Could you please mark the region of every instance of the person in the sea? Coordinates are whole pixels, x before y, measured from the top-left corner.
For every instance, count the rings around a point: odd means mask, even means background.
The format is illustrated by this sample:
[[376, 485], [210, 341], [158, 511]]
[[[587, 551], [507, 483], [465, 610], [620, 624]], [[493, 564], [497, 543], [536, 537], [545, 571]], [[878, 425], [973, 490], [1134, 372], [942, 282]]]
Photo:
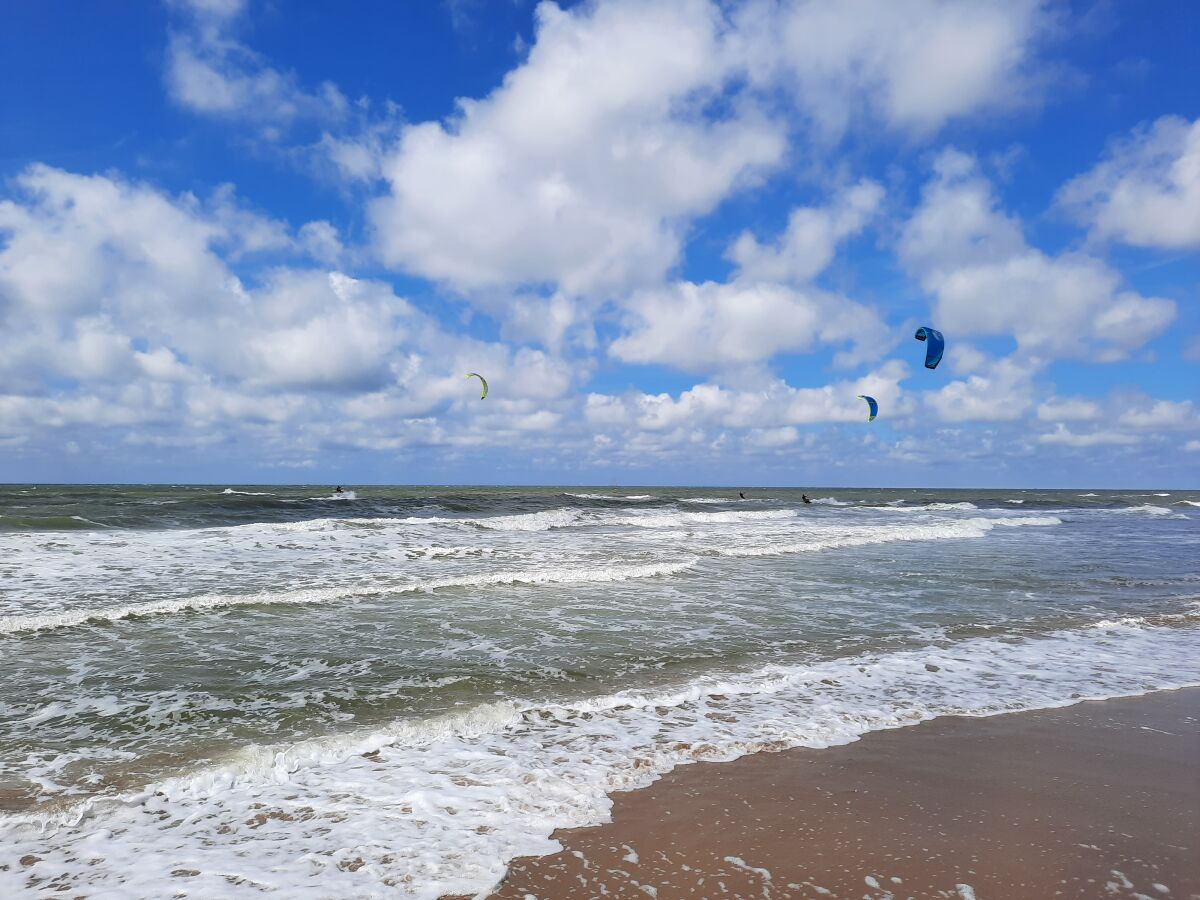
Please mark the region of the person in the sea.
[[746, 499], [744, 492], [739, 492], [739, 497], [744, 500]]
[[341, 485], [337, 485], [334, 492], [336, 494], [340, 494], [344, 493], [344, 489]]
[[812, 501], [804, 494], [802, 494], [802, 499], [803, 503], [807, 504], [811, 504]]

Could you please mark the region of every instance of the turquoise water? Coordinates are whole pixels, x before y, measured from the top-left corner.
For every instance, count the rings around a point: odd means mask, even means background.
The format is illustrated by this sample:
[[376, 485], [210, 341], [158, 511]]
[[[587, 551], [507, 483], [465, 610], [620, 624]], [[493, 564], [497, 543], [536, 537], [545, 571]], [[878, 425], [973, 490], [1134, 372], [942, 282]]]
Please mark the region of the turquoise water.
[[0, 835], [0, 886], [10, 895], [58, 887], [128, 896], [236, 896], [272, 892], [291, 897], [421, 895], [486, 890], [514, 854], [545, 851], [552, 828], [601, 820], [612, 790], [637, 786], [678, 764], [789, 746], [822, 746], [949, 712], [983, 714], [1200, 683], [1200, 492], [854, 490], [782, 489], [362, 488], [338, 497], [325, 488], [0, 486]]

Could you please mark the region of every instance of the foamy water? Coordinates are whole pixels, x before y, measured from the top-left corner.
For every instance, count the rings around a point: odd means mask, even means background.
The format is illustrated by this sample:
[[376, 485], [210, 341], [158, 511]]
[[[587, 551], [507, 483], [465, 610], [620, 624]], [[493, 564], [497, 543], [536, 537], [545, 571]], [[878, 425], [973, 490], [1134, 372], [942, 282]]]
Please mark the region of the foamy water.
[[548, 852], [553, 829], [603, 821], [612, 791], [637, 787], [678, 765], [794, 746], [824, 747], [945, 714], [983, 715], [1200, 684], [1200, 517], [1190, 512], [1200, 495], [1155, 493], [851, 491], [773, 491], [545, 489], [413, 491], [365, 488], [335, 496], [312, 488], [240, 487], [158, 489], [10, 488], [0, 509], [0, 780], [0, 897], [50, 893], [123, 896], [429, 897], [488, 890], [514, 855]]

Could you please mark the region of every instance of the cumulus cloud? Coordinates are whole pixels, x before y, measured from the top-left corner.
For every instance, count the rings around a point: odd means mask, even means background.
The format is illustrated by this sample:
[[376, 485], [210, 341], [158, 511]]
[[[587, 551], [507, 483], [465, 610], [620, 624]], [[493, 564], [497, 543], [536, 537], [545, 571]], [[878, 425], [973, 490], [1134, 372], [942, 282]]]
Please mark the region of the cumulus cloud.
[[709, 371], [766, 361], [778, 353], [808, 351], [817, 343], [854, 345], [848, 355], [856, 360], [879, 355], [878, 342], [883, 340], [884, 325], [873, 311], [843, 297], [811, 288], [797, 289], [777, 284], [736, 281], [729, 283], [675, 283], [660, 289], [636, 293], [626, 302], [625, 333], [610, 345], [610, 354], [629, 363], [664, 363], [689, 371]]
[[169, 94], [176, 103], [198, 114], [255, 122], [264, 127], [263, 136], [279, 138], [281, 131], [297, 120], [307, 120], [324, 123], [345, 119], [350, 108], [346, 99], [332, 82], [323, 82], [314, 91], [306, 90], [295, 73], [277, 69], [260, 55], [234, 37], [235, 26], [243, 11], [243, 4], [234, 0], [179, 0], [171, 4], [183, 14], [183, 27], [172, 32], [169, 39], [165, 77]]
[[732, 188], [779, 162], [784, 148], [783, 129], [746, 103], [733, 103], [727, 113], [714, 116], [711, 101], [718, 99], [736, 63], [726, 50], [720, 10], [699, 0], [615, 1], [563, 11], [550, 2], [537, 7], [537, 37], [525, 63], [507, 74], [502, 85], [483, 100], [459, 100], [459, 113], [449, 122], [408, 126], [382, 167], [391, 191], [371, 206], [377, 251], [386, 263], [467, 290], [491, 286], [551, 283], [572, 294], [619, 289], [659, 278], [677, 260], [686, 219], [710, 211]]
[[1058, 193], [1057, 202], [1098, 239], [1121, 241], [1131, 245], [1169, 249], [1200, 247], [1200, 119], [1190, 122], [1177, 116], [1164, 116], [1148, 127], [1137, 128], [1130, 137], [1116, 143], [1102, 162], [1088, 172], [1067, 183]]
[[[1192, 401], [1172, 401], [1152, 398], [1139, 393], [1120, 392], [1098, 399], [1052, 397], [1038, 407], [1039, 420], [1056, 422], [1054, 430], [1038, 436], [1037, 441], [1044, 445], [1058, 445], [1074, 448], [1084, 448], [1104, 446], [1134, 446], [1152, 438], [1176, 432], [1200, 429], [1200, 413]], [[1077, 424], [1103, 421], [1106, 426], [1084, 431], [1074, 430], [1066, 423]]]
[[768, 379], [755, 388], [733, 389], [715, 383], [699, 384], [675, 397], [665, 393], [651, 394], [635, 391], [618, 396], [591, 393], [586, 399], [585, 416], [589, 422], [600, 428], [626, 427], [649, 431], [719, 427], [735, 429], [775, 429], [829, 422], [860, 422], [865, 418], [863, 401], [856, 395], [873, 395], [890, 414], [901, 418], [911, 409], [902, 399], [900, 383], [908, 377], [908, 366], [893, 359], [862, 378], [812, 388], [794, 387], [779, 379]]
[[1022, 361], [1009, 357], [990, 363], [981, 374], [973, 374], [964, 380], [953, 381], [938, 390], [925, 392], [924, 401], [944, 422], [995, 422], [1014, 421], [1023, 418], [1034, 402], [1033, 370]]
[[1039, 404], [1037, 411], [1037, 418], [1042, 421], [1061, 422], [1079, 422], [1094, 421], [1100, 418], [1102, 414], [1100, 405], [1095, 401], [1082, 397], [1060, 397], [1054, 396]]
[[421, 426], [408, 429], [386, 418], [423, 416], [437, 409], [448, 417], [439, 425], [444, 441], [462, 440], [477, 426], [466, 413], [471, 392], [462, 383], [462, 372], [478, 367], [497, 377], [496, 402], [489, 398], [489, 426], [499, 434], [545, 430], [561, 413], [552, 407], [571, 386], [571, 368], [541, 351], [476, 340], [450, 332], [381, 283], [311, 267], [270, 263], [250, 282], [235, 274], [230, 261], [285, 247], [293, 251], [314, 240], [328, 250], [335, 238], [328, 223], [315, 223], [295, 236], [285, 226], [240, 207], [227, 189], [204, 202], [190, 195], [171, 197], [147, 185], [35, 166], [16, 179], [21, 196], [0, 202], [0, 430], [8, 436], [61, 427], [122, 428], [127, 438], [148, 445], [224, 428], [271, 428], [284, 451], [301, 434], [311, 441], [356, 439], [365, 444], [382, 431], [411, 440]]
[[1195, 428], [1200, 425], [1200, 417], [1193, 401], [1182, 401], [1152, 400], [1146, 398], [1132, 404], [1119, 415], [1118, 420], [1120, 424], [1134, 429], [1159, 432], [1180, 429]]
[[1087, 448], [1101, 446], [1126, 446], [1140, 443], [1143, 438], [1119, 431], [1097, 431], [1082, 433], [1070, 431], [1066, 426], [1060, 423], [1053, 432], [1041, 435], [1036, 439], [1040, 444], [1057, 445], [1075, 448]]
[[911, 133], [930, 134], [954, 118], [1022, 105], [1035, 100], [1040, 81], [1035, 63], [1038, 47], [1051, 33], [1055, 23], [1040, 0], [853, 0], [834, 4], [811, 0], [749, 4], [741, 10], [739, 34], [755, 79], [785, 84], [799, 106], [826, 135], [837, 136], [857, 120]]
[[876, 213], [884, 196], [883, 188], [874, 181], [864, 179], [849, 189], [842, 192], [826, 207], [798, 207], [790, 214], [785, 232], [773, 244], [763, 245], [748, 231], [742, 233], [728, 250], [727, 257], [737, 264], [739, 277], [752, 280], [786, 282], [807, 281], [828, 267], [840, 242], [859, 232]]
[[1103, 361], [1120, 359], [1165, 329], [1176, 313], [1170, 300], [1143, 296], [1125, 287], [1121, 275], [1101, 260], [1083, 253], [1047, 254], [1027, 244], [1018, 220], [999, 209], [990, 183], [978, 172], [974, 159], [951, 149], [938, 156], [934, 177], [924, 189], [921, 204], [905, 226], [899, 244], [900, 260], [932, 296], [936, 327], [953, 336], [1005, 335], [1014, 338], [1022, 356], [1044, 360], [1068, 356]]

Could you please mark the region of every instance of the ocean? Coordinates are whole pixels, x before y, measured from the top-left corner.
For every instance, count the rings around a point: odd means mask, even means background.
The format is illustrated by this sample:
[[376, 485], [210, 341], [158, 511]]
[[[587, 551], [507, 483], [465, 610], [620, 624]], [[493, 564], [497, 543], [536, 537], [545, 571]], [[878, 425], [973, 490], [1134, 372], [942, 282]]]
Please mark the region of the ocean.
[[340, 496], [323, 487], [0, 485], [0, 896], [185, 897], [435, 897], [488, 890], [513, 856], [553, 851], [552, 830], [604, 821], [612, 791], [635, 788], [680, 765], [796, 746], [825, 747], [943, 715], [987, 715], [1200, 684], [1200, 491], [808, 490], [785, 489], [360, 487]]

